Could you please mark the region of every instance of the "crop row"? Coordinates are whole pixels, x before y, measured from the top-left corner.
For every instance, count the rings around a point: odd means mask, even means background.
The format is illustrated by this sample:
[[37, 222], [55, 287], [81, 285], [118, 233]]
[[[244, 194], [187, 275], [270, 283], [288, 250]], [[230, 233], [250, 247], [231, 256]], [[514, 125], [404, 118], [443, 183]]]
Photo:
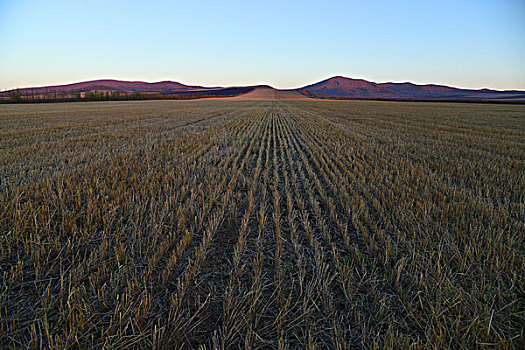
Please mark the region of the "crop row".
[[307, 348], [402, 347], [471, 348], [490, 344], [509, 349], [523, 344], [524, 296], [525, 138], [524, 112], [520, 106], [494, 106], [431, 104], [350, 102], [235, 102], [213, 101], [193, 102], [151, 101], [77, 105], [8, 106], [0, 114], [3, 119], [0, 161], [2, 172], [0, 199], [0, 345], [5, 347], [96, 348]]

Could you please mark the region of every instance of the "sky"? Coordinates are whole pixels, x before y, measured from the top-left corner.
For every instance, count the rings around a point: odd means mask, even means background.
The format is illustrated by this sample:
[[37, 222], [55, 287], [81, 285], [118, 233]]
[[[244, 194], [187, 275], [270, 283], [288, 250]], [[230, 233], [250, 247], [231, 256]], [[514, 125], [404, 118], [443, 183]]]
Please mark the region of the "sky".
[[465, 88], [525, 89], [525, 0], [429, 1], [308, 1], [225, 1], [120, 1], [76, 0], [60, 1], [0, 0], [0, 90], [23, 87], [63, 84], [103, 78], [148, 81], [172, 80], [191, 85], [226, 86], [268, 84], [278, 88], [297, 88], [337, 75], [379, 82], [394, 82], [433, 83]]

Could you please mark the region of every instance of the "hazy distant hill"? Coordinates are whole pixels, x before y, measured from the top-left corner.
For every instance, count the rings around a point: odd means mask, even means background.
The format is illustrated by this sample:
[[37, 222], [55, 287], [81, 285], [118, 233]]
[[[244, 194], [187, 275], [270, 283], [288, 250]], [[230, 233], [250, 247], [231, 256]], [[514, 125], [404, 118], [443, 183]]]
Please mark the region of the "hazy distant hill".
[[[438, 85], [418, 85], [411, 83], [375, 83], [360, 79], [353, 79], [340, 76], [336, 76], [299, 89], [278, 90], [268, 86], [222, 87], [207, 87], [186, 85], [172, 81], [164, 81], [151, 83], [139, 81], [125, 81], [105, 79], [62, 85], [27, 88], [20, 89], [23, 99], [29, 100], [36, 95], [42, 99], [55, 100], [79, 93], [86, 93], [96, 91], [109, 93], [115, 91], [126, 93], [145, 93], [151, 98], [179, 98], [183, 99], [196, 98], [233, 97], [238, 96], [243, 99], [301, 99], [305, 98], [352, 99], [420, 100], [472, 101], [483, 100], [508, 101], [525, 101], [525, 91], [501, 91], [485, 89], [479, 90], [462, 89]], [[8, 100], [14, 90], [0, 92], [0, 98]]]
[[35, 94], [53, 92], [69, 92], [102, 91], [142, 92], [164, 92], [187, 91], [214, 89], [217, 88], [206, 88], [199, 86], [190, 86], [182, 84], [178, 82], [168, 81], [164, 81], [151, 83], [139, 81], [125, 81], [105, 79], [103, 80], [96, 80], [63, 85], [37, 87], [20, 89], [22, 93], [30, 92]]
[[[178, 82], [170, 81], [155, 82], [151, 83], [139, 81], [125, 81], [104, 79], [61, 85], [24, 88], [0, 92], [0, 99], [9, 100], [12, 93], [16, 90], [20, 90], [22, 100], [32, 101], [31, 100], [42, 101], [57, 101], [71, 99], [79, 92], [83, 99], [86, 93], [96, 91], [103, 94], [116, 92], [125, 93], [140, 93], [144, 94], [143, 98], [171, 98], [189, 99], [217, 97], [228, 97], [235, 96], [252, 91], [254, 87], [208, 87], [184, 85]], [[121, 97], [116, 99], [124, 99], [124, 95], [120, 95]]]
[[308, 97], [300, 93], [296, 89], [288, 90], [282, 90], [276, 89], [270, 86], [262, 85], [264, 86], [255, 86], [250, 92], [233, 97], [230, 99], [241, 100], [308, 100]]
[[525, 91], [499, 91], [486, 89], [476, 90], [462, 89], [438, 85], [417, 85], [409, 82], [403, 83], [377, 83], [371, 82], [361, 79], [353, 79], [340, 76], [336, 76], [311, 85], [298, 89], [310, 97], [338, 98], [389, 99], [438, 99], [453, 100], [504, 99], [525, 99]]

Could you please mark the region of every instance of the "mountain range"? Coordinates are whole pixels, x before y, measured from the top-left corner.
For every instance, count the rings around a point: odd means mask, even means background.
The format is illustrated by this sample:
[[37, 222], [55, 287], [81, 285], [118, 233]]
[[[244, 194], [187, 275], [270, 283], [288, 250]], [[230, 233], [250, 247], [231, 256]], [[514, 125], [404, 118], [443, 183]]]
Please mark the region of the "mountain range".
[[402, 83], [376, 83], [360, 79], [353, 79], [340, 76], [336, 76], [302, 88], [300, 91], [313, 97], [336, 98], [372, 99], [415, 100], [423, 99], [454, 100], [475, 100], [506, 99], [525, 99], [525, 91], [501, 91], [485, 89], [477, 90], [456, 88], [447, 86], [430, 84], [426, 85], [419, 85], [408, 82]]
[[[341, 76], [336, 76], [298, 89], [280, 90], [265, 85], [261, 86], [226, 87], [208, 87], [187, 85], [172, 81], [164, 81], [151, 83], [139, 81], [97, 80], [61, 85], [18, 89], [23, 96], [53, 96], [90, 92], [94, 91], [130, 93], [139, 92], [152, 96], [186, 98], [237, 97], [244, 99], [303, 99], [310, 98], [333, 99], [370, 99], [393, 100], [429, 100], [460, 101], [525, 101], [525, 91], [510, 90], [502, 91], [486, 89], [465, 89], [433, 84], [419, 85], [408, 82], [402, 83], [376, 83], [361, 79], [354, 79]], [[0, 92], [0, 97], [7, 98], [16, 90]]]

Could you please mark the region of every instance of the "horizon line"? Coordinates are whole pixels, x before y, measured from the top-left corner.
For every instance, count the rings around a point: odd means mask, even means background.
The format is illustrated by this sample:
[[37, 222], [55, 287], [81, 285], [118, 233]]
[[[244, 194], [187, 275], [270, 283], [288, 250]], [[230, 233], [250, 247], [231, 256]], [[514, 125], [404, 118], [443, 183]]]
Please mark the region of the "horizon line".
[[420, 86], [426, 86], [430, 85], [435, 86], [442, 86], [467, 90], [489, 90], [505, 92], [505, 91], [525, 91], [525, 87], [521, 90], [518, 88], [503, 89], [491, 88], [487, 86], [481, 87], [467, 87], [454, 85], [450, 85], [446, 83], [425, 83], [408, 81], [398, 81], [394, 80], [382, 82], [375, 81], [364, 78], [358, 78], [350, 77], [340, 74], [336, 74], [298, 87], [286, 88], [275, 88], [272, 84], [264, 82], [260, 83], [221, 85], [211, 85], [199, 83], [187, 83], [176, 80], [166, 79], [147, 81], [148, 80], [143, 80], [116, 78], [97, 78], [85, 80], [80, 80], [64, 83], [52, 83], [49, 85], [34, 85], [3, 88], [0, 92], [6, 92], [19, 89], [39, 89], [49, 87], [58, 87], [82, 83], [100, 81], [120, 81], [130, 83], [141, 83], [152, 84], [165, 82], [178, 83], [187, 86], [195, 86], [207, 88], [225, 88], [240, 87], [267, 86], [279, 90], [296, 90], [334, 78], [341, 78], [366, 81], [370, 83], [379, 84], [387, 84], [391, 83], [396, 84], [412, 84]]

